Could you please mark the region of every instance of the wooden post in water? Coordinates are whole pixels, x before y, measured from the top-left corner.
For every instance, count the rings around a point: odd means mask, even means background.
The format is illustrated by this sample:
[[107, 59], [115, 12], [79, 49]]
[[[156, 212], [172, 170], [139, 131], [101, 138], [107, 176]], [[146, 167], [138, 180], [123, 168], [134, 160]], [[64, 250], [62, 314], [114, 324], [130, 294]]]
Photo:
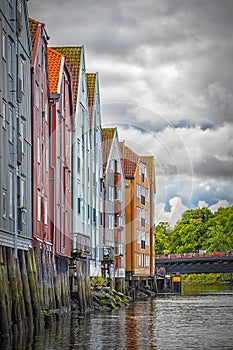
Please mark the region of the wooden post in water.
[[22, 250], [19, 250], [18, 254], [20, 270], [21, 272], [21, 276], [23, 288], [23, 292], [25, 304], [25, 309], [27, 320], [27, 324], [30, 329], [34, 328], [33, 327], [33, 315], [32, 306], [30, 289], [29, 285], [28, 274], [26, 265], [25, 254], [27, 254], [27, 252]]
[[34, 317], [34, 318], [38, 319], [42, 316], [41, 311], [40, 299], [39, 294], [39, 289], [37, 277], [37, 273], [35, 261], [34, 253], [33, 249], [29, 249], [27, 256], [27, 262], [28, 278], [31, 296], [33, 313]]
[[3, 338], [9, 338], [10, 336], [11, 331], [10, 322], [11, 320], [9, 316], [10, 316], [8, 312], [9, 302], [9, 291], [6, 271], [5, 272], [6, 264], [6, 259], [4, 259], [4, 254], [3, 249], [4, 249], [1, 245], [0, 248], [0, 337]]
[[16, 261], [12, 252], [12, 248], [7, 248], [6, 254], [7, 258], [8, 271], [9, 277], [9, 281], [11, 293], [10, 298], [11, 296], [12, 310], [12, 314], [13, 332], [16, 338], [17, 338], [19, 334], [21, 334], [23, 329], [22, 320], [21, 309], [20, 292], [18, 288], [17, 278], [17, 274], [15, 261]]

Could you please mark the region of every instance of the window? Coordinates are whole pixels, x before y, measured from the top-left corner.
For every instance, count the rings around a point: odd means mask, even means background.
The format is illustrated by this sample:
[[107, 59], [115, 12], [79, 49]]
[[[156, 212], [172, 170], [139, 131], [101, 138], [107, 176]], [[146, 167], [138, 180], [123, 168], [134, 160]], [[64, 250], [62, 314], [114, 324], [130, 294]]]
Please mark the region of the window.
[[6, 117], [7, 105], [5, 101], [3, 99], [2, 108], [2, 113], [3, 121], [2, 125], [6, 130]]
[[96, 223], [96, 209], [95, 208], [91, 209], [93, 210], [93, 222]]
[[141, 186], [137, 184], [136, 187], [136, 194], [137, 198], [140, 198], [141, 194]]
[[38, 193], [37, 198], [37, 220], [40, 221], [41, 221], [41, 197], [40, 193]]
[[12, 144], [13, 142], [14, 137], [13, 133], [14, 135], [13, 128], [13, 112], [12, 108], [9, 108], [9, 140]]
[[145, 234], [145, 238], [146, 246], [149, 246], [149, 234], [147, 231]]
[[113, 229], [114, 227], [114, 216], [113, 215], [109, 215], [108, 219], [109, 217], [109, 229]]
[[108, 200], [110, 201], [114, 201], [114, 188], [111, 186], [109, 186], [108, 189]]
[[137, 267], [141, 266], [141, 254], [136, 254], [136, 258], [137, 260], [136, 261]]
[[41, 162], [41, 158], [40, 143], [40, 138], [41, 137], [37, 136], [37, 162], [40, 163]]
[[12, 75], [13, 69], [13, 44], [11, 40], [9, 38], [8, 45], [8, 72], [11, 76]]
[[20, 188], [19, 190], [20, 194], [19, 192], [20, 197], [19, 202], [19, 206], [22, 207], [25, 205], [25, 195], [24, 191], [25, 193], [24, 189], [25, 185], [25, 180], [24, 178], [20, 178]]
[[149, 255], [145, 255], [145, 266], [150, 266], [150, 256]]
[[145, 165], [143, 164], [141, 164], [141, 182], [144, 183], [145, 181]]
[[19, 118], [18, 121], [18, 132], [19, 136], [18, 134], [19, 139], [21, 142], [21, 150], [20, 150], [23, 154], [24, 152], [24, 130], [25, 126], [22, 120], [22, 119]]
[[103, 216], [102, 212], [99, 212], [99, 218], [100, 226], [102, 226], [103, 222]]
[[36, 83], [35, 90], [35, 104], [38, 109], [39, 109], [39, 87]]
[[9, 171], [9, 217], [12, 218], [13, 218], [13, 172], [11, 171]]
[[80, 173], [81, 167], [81, 161], [80, 157], [77, 157], [77, 172]]
[[6, 61], [6, 43], [7, 39], [6, 34], [3, 30], [2, 33], [2, 56]]
[[141, 240], [141, 249], [144, 250], [145, 250], [145, 241], [143, 240]]
[[6, 218], [6, 202], [7, 194], [5, 190], [3, 190], [2, 195], [2, 214], [3, 218]]
[[47, 198], [44, 198], [44, 224], [47, 225], [48, 223], [48, 203]]
[[48, 147], [46, 147], [45, 150], [45, 170], [47, 174], [49, 170], [49, 156]]
[[136, 230], [136, 243], [139, 244], [140, 244], [141, 240], [141, 231], [140, 230]]
[[141, 204], [144, 205], [145, 205], [145, 188], [143, 187], [141, 187]]
[[149, 202], [149, 190], [147, 189], [145, 189], [145, 192], [146, 202]]
[[140, 221], [141, 219], [141, 210], [138, 206], [137, 208], [137, 221]]
[[48, 108], [47, 101], [45, 101], [44, 106], [44, 112], [43, 110], [44, 114], [44, 116], [46, 123], [48, 120]]
[[[24, 78], [25, 80], [25, 60], [21, 57], [20, 56], [19, 65], [19, 73], [18, 73], [20, 81], [21, 81], [21, 91], [23, 92], [25, 89]], [[38, 87], [38, 91], [39, 93], [39, 88], [36, 84], [36, 87]], [[38, 104], [37, 108], [39, 106], [39, 102], [38, 100]]]
[[141, 227], [145, 227], [145, 210], [143, 209], [141, 209]]
[[81, 199], [82, 198], [78, 197], [78, 208], [77, 206], [78, 214], [82, 213], [81, 212]]

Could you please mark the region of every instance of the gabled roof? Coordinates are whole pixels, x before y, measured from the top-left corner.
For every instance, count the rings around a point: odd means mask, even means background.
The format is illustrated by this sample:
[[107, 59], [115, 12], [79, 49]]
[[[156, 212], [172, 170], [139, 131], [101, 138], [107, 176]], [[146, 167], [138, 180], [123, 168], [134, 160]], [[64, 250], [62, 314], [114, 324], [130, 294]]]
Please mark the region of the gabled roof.
[[50, 93], [56, 93], [54, 94], [60, 93], [60, 90], [61, 76], [64, 65], [64, 56], [50, 47], [48, 47], [48, 72], [50, 89]]
[[122, 163], [124, 171], [125, 177], [128, 178], [133, 178], [135, 175], [136, 170], [140, 157], [133, 151], [128, 147], [127, 146], [126, 147], [124, 142], [121, 142], [120, 144], [122, 159]]
[[33, 54], [32, 55], [32, 60], [31, 64], [33, 67], [35, 59], [37, 47], [41, 33], [42, 28], [43, 29], [45, 34], [46, 34], [46, 40], [50, 39], [45, 30], [45, 24], [35, 20], [31, 18], [29, 18], [30, 36], [31, 34], [32, 50]]
[[103, 173], [107, 172], [106, 171], [107, 165], [109, 158], [110, 153], [114, 137], [117, 130], [117, 128], [103, 128], [102, 131], [102, 139], [103, 157]]
[[53, 49], [62, 54], [65, 56], [67, 66], [70, 71], [72, 76], [73, 88], [74, 105], [74, 109], [76, 109], [78, 91], [79, 77], [80, 69], [81, 55], [83, 48], [82, 46], [70, 46], [66, 47], [53, 47]]
[[150, 181], [151, 185], [152, 183], [154, 193], [156, 193], [155, 175], [154, 156], [141, 156], [140, 158], [145, 161], [146, 165], [147, 165], [148, 173]]
[[87, 82], [87, 87], [88, 101], [89, 113], [90, 125], [90, 129], [92, 128], [93, 112], [95, 93], [96, 86], [97, 74], [95, 73], [88, 73], [86, 74]]
[[42, 23], [30, 18], [29, 17], [29, 22], [30, 30], [32, 45], [33, 50], [34, 50], [35, 44], [38, 28], [42, 26], [43, 25]]

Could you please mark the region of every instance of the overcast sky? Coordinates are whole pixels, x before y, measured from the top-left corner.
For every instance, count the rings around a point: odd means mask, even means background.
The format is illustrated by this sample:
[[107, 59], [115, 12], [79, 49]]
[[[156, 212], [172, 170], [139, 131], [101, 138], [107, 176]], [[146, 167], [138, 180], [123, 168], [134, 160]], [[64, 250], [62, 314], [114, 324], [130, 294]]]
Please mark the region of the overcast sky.
[[233, 17], [233, 0], [227, 0], [79, 0], [29, 0], [28, 4], [30, 17], [45, 23], [47, 32], [50, 36], [49, 45], [84, 45], [85, 49], [87, 72], [99, 72], [102, 110], [102, 123], [104, 127], [117, 126], [120, 140], [126, 139], [126, 144], [140, 154], [147, 155], [154, 155], [156, 163], [156, 221], [170, 221], [171, 227], [187, 208], [208, 207], [214, 212], [218, 207], [233, 205]]

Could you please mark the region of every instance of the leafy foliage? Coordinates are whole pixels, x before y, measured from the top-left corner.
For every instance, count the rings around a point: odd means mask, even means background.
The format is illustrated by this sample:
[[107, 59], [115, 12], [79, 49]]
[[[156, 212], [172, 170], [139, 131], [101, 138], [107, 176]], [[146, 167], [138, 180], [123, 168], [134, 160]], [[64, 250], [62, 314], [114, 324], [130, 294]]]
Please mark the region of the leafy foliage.
[[233, 207], [221, 208], [213, 214], [208, 208], [187, 210], [182, 217], [172, 230], [167, 223], [160, 222], [155, 229], [155, 250], [156, 254], [163, 254], [166, 250], [172, 253], [184, 253], [197, 252], [201, 250], [212, 252], [218, 252], [233, 251]]

